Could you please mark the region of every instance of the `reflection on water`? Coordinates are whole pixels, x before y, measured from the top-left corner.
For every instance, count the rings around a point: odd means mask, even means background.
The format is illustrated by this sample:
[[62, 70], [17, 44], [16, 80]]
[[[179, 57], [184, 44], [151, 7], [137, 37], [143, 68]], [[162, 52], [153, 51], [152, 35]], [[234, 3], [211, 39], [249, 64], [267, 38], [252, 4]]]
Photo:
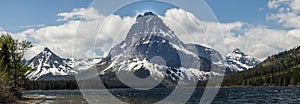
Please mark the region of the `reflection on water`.
[[[300, 88], [298, 87], [250, 87], [248, 88], [222, 88], [218, 94], [214, 99], [213, 104], [236, 103], [292, 103], [300, 103]], [[26, 95], [30, 95], [45, 96], [43, 100], [47, 103], [56, 104], [71, 104], [76, 103], [87, 104], [87, 102], [81, 94], [79, 90], [54, 90], [50, 91], [38, 90], [36, 91], [25, 91], [24, 94]], [[124, 102], [135, 104], [140, 103], [148, 103], [157, 102], [160, 97], [164, 96], [171, 91], [167, 89], [157, 89], [152, 92], [145, 93], [145, 92], [141, 93], [135, 90], [125, 89], [115, 89], [110, 91], [111, 93]], [[87, 90], [92, 94], [99, 96], [101, 96], [96, 99], [88, 99], [93, 101], [91, 102], [104, 104], [109, 103], [116, 103], [119, 101], [114, 101], [115, 98], [111, 97], [111, 94], [103, 93], [107, 90]], [[192, 97], [190, 98], [189, 103], [198, 103], [202, 95], [204, 88], [198, 88], [194, 93]], [[176, 100], [168, 102], [172, 103], [176, 103]], [[183, 93], [182, 96], [189, 95]]]

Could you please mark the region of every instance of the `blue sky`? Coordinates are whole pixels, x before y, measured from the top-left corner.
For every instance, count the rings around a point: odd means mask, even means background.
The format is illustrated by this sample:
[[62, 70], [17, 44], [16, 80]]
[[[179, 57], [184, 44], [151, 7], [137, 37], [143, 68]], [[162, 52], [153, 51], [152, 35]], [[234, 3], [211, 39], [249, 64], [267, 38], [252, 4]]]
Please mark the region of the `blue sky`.
[[248, 23], [252, 25], [264, 25], [269, 27], [270, 28], [282, 29], [285, 27], [283, 27], [275, 22], [276, 21], [267, 21], [266, 16], [269, 14], [276, 12], [277, 11], [271, 10], [268, 8], [268, 4], [269, 0], [205, 0], [206, 2], [210, 7], [213, 11], [216, 16], [221, 23], [228, 23], [238, 21], [244, 22]]
[[88, 7], [91, 2], [91, 0], [1, 0], [0, 9], [1, 16], [0, 17], [0, 27], [4, 28], [6, 31], [13, 32], [17, 32], [25, 30], [25, 28], [20, 28], [20, 26], [37, 25], [43, 24], [47, 26], [52, 25], [56, 25], [61, 24], [61, 22], [57, 22], [58, 16], [57, 18], [57, 14], [63, 12], [70, 11], [75, 8], [77, 8]]
[[265, 16], [266, 18], [266, 14], [270, 13], [270, 11], [268, 8], [268, 0], [206, 0], [207, 3], [211, 8], [214, 12], [218, 19], [222, 22], [223, 22], [244, 21], [249, 23], [258, 24], [265, 23], [266, 21]]
[[[42, 0], [44, 1], [38, 0], [2, 0], [0, 6], [0, 12], [3, 16], [0, 16], [0, 27], [4, 28], [6, 31], [13, 32], [19, 32], [27, 29], [23, 26], [31, 26], [40, 25], [44, 24], [45, 26], [62, 24], [63, 23], [56, 20], [58, 19], [57, 14], [63, 12], [68, 12], [75, 8], [84, 8], [88, 7], [92, 0]], [[206, 0], [207, 3], [211, 8], [221, 23], [226, 23], [238, 21], [249, 23], [253, 25], [266, 25], [270, 27], [279, 27], [274, 22], [270, 21], [266, 21], [266, 15], [272, 11], [268, 9], [267, 4], [268, 0]], [[148, 7], [159, 8], [163, 7], [166, 8], [170, 8], [163, 5], [161, 6], [150, 6]], [[121, 13], [124, 11], [120, 11], [120, 14], [126, 15], [126, 13]], [[139, 6], [144, 6], [143, 4]]]
[[[161, 2], [143, 1], [139, 1], [141, 2], [136, 2], [129, 5], [123, 7], [116, 11], [115, 14], [125, 17], [123, 16], [135, 16], [136, 14], [136, 10], [139, 10], [137, 11], [142, 13], [146, 12], [151, 11], [155, 13], [155, 14], [164, 15], [164, 14], [168, 9], [175, 8], [179, 8], [173, 5], [168, 4], [168, 3]], [[132, 12], [127, 12], [130, 11]]]

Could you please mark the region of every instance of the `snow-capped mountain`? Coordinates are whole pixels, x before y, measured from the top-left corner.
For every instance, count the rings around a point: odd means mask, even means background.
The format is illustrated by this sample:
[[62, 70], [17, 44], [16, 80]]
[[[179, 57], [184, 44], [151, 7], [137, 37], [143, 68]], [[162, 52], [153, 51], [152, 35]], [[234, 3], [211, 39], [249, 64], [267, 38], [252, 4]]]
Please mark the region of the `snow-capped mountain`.
[[41, 77], [46, 75], [50, 76], [69, 75], [77, 73], [77, 71], [73, 69], [69, 63], [72, 61], [69, 59], [62, 58], [57, 55], [50, 50], [50, 49], [46, 47], [44, 50], [27, 62], [26, 65], [31, 67], [35, 70], [29, 71], [26, 73], [27, 77], [28, 78], [32, 80], [37, 80]]
[[247, 69], [252, 68], [259, 64], [260, 62], [259, 60], [253, 57], [249, 56], [244, 53], [239, 49], [238, 48], [236, 49], [231, 53], [229, 53], [226, 57], [227, 65], [228, 63], [227, 67], [229, 67], [233, 72], [242, 71], [249, 70]]
[[[151, 12], [147, 12], [143, 15], [139, 15], [136, 19], [136, 23], [132, 26], [127, 35], [124, 41], [123, 41], [111, 49], [107, 57], [106, 57], [97, 64], [97, 68], [100, 73], [101, 78], [104, 80], [116, 80], [116, 73], [122, 73], [135, 72], [136, 76], [145, 77], [150, 76], [156, 79], [170, 79], [173, 81], [183, 80], [186, 81], [190, 81], [207, 80], [211, 76], [219, 74], [210, 70], [213, 64], [213, 59], [216, 60], [216, 59], [221, 60], [220, 54], [212, 49], [200, 45], [190, 44], [184, 44], [166, 24], [156, 15]], [[111, 83], [106, 83], [107, 85]]]
[[83, 71], [93, 66], [101, 60], [100, 58], [77, 59], [61, 58], [61, 57], [57, 55], [48, 48], [46, 46], [43, 51], [38, 54], [30, 60], [26, 62], [25, 61], [26, 65], [31, 67], [35, 70], [29, 71], [26, 74], [26, 75], [28, 79], [33, 80], [75, 80], [73, 75]]

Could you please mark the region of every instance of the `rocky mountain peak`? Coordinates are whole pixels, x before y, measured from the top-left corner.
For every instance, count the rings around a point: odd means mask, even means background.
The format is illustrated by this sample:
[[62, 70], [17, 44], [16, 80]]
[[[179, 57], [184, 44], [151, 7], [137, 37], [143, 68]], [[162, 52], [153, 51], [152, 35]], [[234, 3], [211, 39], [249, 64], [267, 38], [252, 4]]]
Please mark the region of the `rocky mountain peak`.
[[237, 48], [231, 53], [241, 54], [245, 54], [238, 48]]
[[144, 15], [141, 14], [137, 16], [137, 20], [138, 18], [151, 17], [152, 16], [157, 17], [157, 15], [151, 12], [145, 12]]
[[45, 47], [43, 51], [50, 52], [52, 51], [47, 47]]
[[131, 46], [135, 45], [138, 42], [146, 40], [144, 41], [146, 41], [154, 37], [161, 37], [175, 44], [183, 44], [177, 37], [173, 31], [167, 26], [159, 16], [151, 12], [147, 12], [142, 15], [138, 15], [136, 19], [136, 23], [132, 26], [127, 35], [124, 41], [127, 44], [125, 45]]
[[229, 64], [232, 70], [237, 71], [241, 71], [248, 70], [248, 69], [253, 67], [260, 63], [261, 62], [257, 59], [253, 57], [248, 55], [243, 52], [238, 48], [237, 48], [227, 55], [226, 58], [227, 63]]

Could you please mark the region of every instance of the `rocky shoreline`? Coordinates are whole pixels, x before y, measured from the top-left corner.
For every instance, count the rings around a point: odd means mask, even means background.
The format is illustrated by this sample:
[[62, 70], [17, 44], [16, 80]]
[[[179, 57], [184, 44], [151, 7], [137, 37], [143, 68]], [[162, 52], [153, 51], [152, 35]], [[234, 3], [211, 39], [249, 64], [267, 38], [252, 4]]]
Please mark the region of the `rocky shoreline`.
[[56, 99], [56, 97], [52, 96], [38, 95], [29, 95], [25, 94], [27, 95], [23, 95], [21, 99], [15, 102], [18, 104], [39, 104], [47, 102], [50, 102]]

